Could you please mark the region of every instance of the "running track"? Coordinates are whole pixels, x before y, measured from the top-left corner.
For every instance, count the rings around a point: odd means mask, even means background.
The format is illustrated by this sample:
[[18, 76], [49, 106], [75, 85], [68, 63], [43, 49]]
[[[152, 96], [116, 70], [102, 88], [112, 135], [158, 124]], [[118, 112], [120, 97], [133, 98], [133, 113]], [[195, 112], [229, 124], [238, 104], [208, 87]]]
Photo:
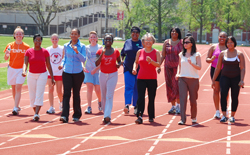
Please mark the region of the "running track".
[[[122, 68], [119, 69], [119, 75], [114, 97], [114, 104], [112, 114], [112, 123], [107, 125], [102, 124], [102, 113], [98, 112], [96, 96], [93, 96], [93, 102], [92, 104], [93, 114], [89, 115], [83, 114], [80, 122], [74, 123], [71, 116], [68, 124], [64, 124], [59, 121], [60, 113], [56, 103], [56, 114], [49, 115], [45, 113], [49, 107], [47, 91], [45, 95], [44, 104], [40, 112], [41, 119], [37, 122], [32, 120], [34, 114], [32, 109], [29, 106], [29, 97], [27, 87], [23, 87], [21, 103], [20, 104], [22, 109], [19, 116], [13, 116], [11, 113], [13, 106], [13, 101], [10, 90], [0, 92], [0, 154], [23, 154], [27, 155], [32, 154], [88, 154], [92, 155], [100, 154], [104, 155], [131, 154], [135, 155], [168, 154], [180, 155], [178, 154], [192, 155], [197, 154], [201, 155], [224, 154], [245, 155], [249, 154], [250, 134], [250, 126], [249, 113], [250, 106], [248, 102], [250, 90], [250, 76], [248, 70], [250, 66], [250, 48], [244, 47], [236, 47], [244, 53], [246, 62], [245, 88], [241, 90], [239, 100], [239, 106], [236, 115], [236, 123], [232, 124], [228, 123], [222, 124], [216, 119], [212, 119], [215, 112], [213, 102], [210, 75], [210, 66], [205, 61], [207, 52], [210, 46], [206, 45], [198, 45], [198, 50], [201, 54], [202, 64], [202, 69], [199, 73], [200, 75], [200, 85], [198, 103], [198, 114], [197, 116], [198, 124], [192, 124], [190, 118], [189, 105], [187, 109], [188, 115], [186, 125], [183, 126], [177, 125], [180, 119], [180, 115], [170, 115], [167, 113], [171, 106], [167, 101], [166, 96], [166, 92], [163, 71], [158, 77], [158, 87], [155, 106], [156, 116], [155, 122], [149, 124], [147, 116], [147, 110], [145, 110], [144, 123], [140, 125], [133, 123], [136, 119], [132, 108], [129, 115], [124, 115], [123, 111], [124, 105], [124, 86]], [[86, 101], [86, 86], [82, 85], [81, 94], [82, 111], [84, 112], [87, 106]]]

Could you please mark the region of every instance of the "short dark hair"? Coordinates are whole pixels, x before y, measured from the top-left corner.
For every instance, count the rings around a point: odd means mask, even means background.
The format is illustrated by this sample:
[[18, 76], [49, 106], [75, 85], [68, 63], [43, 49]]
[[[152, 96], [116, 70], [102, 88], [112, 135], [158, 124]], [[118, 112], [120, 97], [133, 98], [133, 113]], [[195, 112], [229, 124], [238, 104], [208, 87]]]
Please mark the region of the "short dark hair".
[[41, 40], [43, 40], [43, 37], [39, 34], [35, 34], [33, 37], [33, 42], [37, 37], [41, 37]]
[[227, 43], [229, 40], [230, 38], [234, 43], [234, 47], [238, 46], [237, 45], [236, 39], [232, 36], [228, 36], [225, 42], [226, 49], [227, 47], [228, 49], [227, 44]]
[[80, 30], [78, 28], [74, 28], [70, 31], [73, 32], [71, 31], [76, 30], [79, 35], [80, 35]]
[[189, 39], [193, 45], [192, 44], [191, 54], [192, 56], [195, 52], [196, 53], [197, 50], [195, 40], [192, 36], [186, 36], [183, 40], [183, 53], [182, 53], [184, 57], [187, 51], [184, 47], [184, 43], [186, 39]]
[[171, 39], [171, 34], [172, 30], [175, 30], [178, 34], [178, 39], [181, 40], [181, 32], [179, 28], [177, 27], [173, 28], [171, 28], [170, 33], [170, 37]]
[[140, 34], [140, 28], [136, 26], [133, 26], [131, 29], [131, 34], [133, 30], [137, 30]]
[[105, 41], [105, 38], [110, 37], [111, 37], [112, 42], [112, 44], [114, 40], [113, 39], [113, 35], [109, 34], [106, 34], [104, 38]]

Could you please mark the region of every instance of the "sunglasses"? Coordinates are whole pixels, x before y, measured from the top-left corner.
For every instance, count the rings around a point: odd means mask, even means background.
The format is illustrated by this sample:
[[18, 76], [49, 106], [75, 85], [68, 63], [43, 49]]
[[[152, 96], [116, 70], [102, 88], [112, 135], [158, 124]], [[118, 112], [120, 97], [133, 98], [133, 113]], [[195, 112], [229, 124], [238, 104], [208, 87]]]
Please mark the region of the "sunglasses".
[[190, 42], [186, 41], [188, 42], [183, 42], [184, 44], [188, 44], [192, 42]]
[[134, 33], [139, 34], [139, 32], [137, 31], [133, 31], [130, 33]]

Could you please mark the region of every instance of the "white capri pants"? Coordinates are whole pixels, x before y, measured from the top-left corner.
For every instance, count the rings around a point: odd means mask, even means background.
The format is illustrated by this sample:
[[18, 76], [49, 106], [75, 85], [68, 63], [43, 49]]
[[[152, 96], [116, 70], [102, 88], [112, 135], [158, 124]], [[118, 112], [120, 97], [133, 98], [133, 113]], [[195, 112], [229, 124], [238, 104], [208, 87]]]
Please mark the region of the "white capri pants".
[[29, 93], [30, 99], [30, 106], [33, 107], [39, 106], [43, 106], [44, 93], [47, 80], [48, 77], [48, 73], [47, 72], [41, 73], [30, 73], [29, 71], [27, 80]]
[[109, 117], [111, 120], [111, 113], [113, 105], [113, 101], [114, 91], [117, 83], [118, 77], [118, 72], [110, 73], [108, 74], [100, 72], [99, 78], [101, 93], [101, 102], [104, 113], [104, 118], [107, 117]]

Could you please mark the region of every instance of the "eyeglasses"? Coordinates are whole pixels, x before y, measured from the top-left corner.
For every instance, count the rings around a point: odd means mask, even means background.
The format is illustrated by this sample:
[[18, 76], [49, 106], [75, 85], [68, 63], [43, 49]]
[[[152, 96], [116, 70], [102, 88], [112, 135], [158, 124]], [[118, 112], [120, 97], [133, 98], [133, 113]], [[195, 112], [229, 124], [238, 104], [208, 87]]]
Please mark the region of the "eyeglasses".
[[42, 42], [42, 40], [39, 40], [35, 39], [34, 42]]
[[112, 41], [112, 39], [104, 39], [104, 41]]
[[134, 33], [139, 34], [139, 32], [137, 31], [133, 31], [130, 33]]
[[228, 38], [225, 36], [219, 36], [219, 38]]
[[184, 44], [188, 44], [192, 42], [190, 42], [186, 41], [188, 42], [183, 42]]

